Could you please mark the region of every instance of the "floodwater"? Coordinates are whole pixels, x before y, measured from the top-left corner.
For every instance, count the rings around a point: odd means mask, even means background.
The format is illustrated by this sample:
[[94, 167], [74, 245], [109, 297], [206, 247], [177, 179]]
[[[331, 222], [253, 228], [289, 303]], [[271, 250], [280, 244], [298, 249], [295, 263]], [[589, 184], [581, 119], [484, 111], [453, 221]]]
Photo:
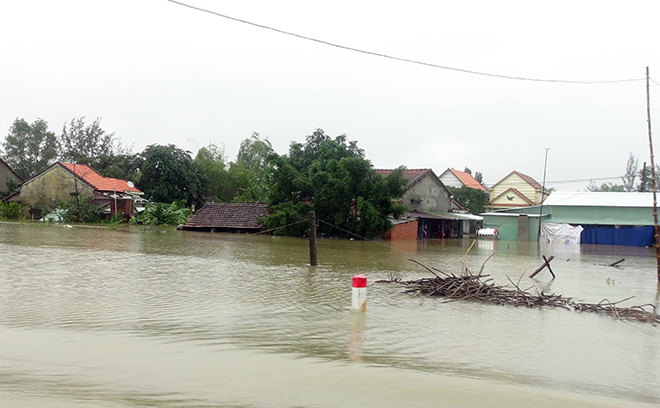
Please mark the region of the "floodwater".
[[[301, 407], [643, 407], [660, 405], [660, 327], [642, 323], [617, 321], [607, 316], [556, 310], [536, 310], [463, 301], [443, 303], [441, 298], [423, 298], [404, 293], [399, 285], [372, 283], [395, 275], [407, 280], [427, 276], [427, 271], [406, 259], [412, 258], [445, 271], [457, 272], [471, 240], [388, 243], [319, 240], [319, 267], [308, 267], [308, 245], [305, 239], [183, 232], [168, 228], [123, 227], [116, 229], [11, 223], [0, 223], [0, 407]], [[476, 272], [492, 252], [496, 252], [484, 268], [500, 285], [521, 278], [521, 284], [591, 302], [636, 297], [621, 306], [659, 302], [655, 258], [651, 249], [589, 246], [537, 246], [531, 243], [480, 241], [467, 256], [466, 265]], [[351, 312], [351, 277], [359, 272], [369, 277], [367, 312]], [[541, 255], [556, 255], [551, 264], [557, 276], [553, 281], [545, 270], [533, 281], [525, 277], [542, 264]], [[603, 266], [625, 257], [619, 268]]]

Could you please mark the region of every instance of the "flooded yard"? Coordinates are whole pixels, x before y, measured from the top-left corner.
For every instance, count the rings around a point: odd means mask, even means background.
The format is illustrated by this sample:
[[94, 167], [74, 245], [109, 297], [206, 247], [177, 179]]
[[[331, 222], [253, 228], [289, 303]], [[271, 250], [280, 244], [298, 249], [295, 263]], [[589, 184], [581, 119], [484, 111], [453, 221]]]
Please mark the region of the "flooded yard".
[[[443, 303], [441, 298], [425, 298], [403, 293], [401, 285], [372, 283], [398, 274], [404, 279], [427, 277], [429, 272], [409, 261], [408, 257], [448, 272], [457, 272], [471, 240], [380, 243], [338, 240], [319, 240], [319, 267], [309, 267], [307, 239], [183, 232], [168, 228], [123, 227], [115, 229], [10, 223], [0, 223], [0, 405], [4, 407], [413, 407], [528, 407], [631, 407], [660, 406], [660, 327], [642, 323], [617, 321], [607, 316], [548, 309], [528, 309], [463, 301]], [[621, 306], [659, 304], [655, 254], [651, 248], [558, 245], [539, 247], [533, 243], [479, 241], [467, 257], [466, 265], [475, 271], [494, 252], [485, 269], [501, 286], [524, 275], [520, 284], [590, 302], [636, 297]], [[360, 273], [368, 277], [367, 312], [351, 312], [351, 276]], [[553, 281], [546, 270], [533, 281], [526, 277], [543, 263], [541, 255], [556, 256], [551, 264], [557, 276]], [[625, 257], [618, 268], [603, 266]]]

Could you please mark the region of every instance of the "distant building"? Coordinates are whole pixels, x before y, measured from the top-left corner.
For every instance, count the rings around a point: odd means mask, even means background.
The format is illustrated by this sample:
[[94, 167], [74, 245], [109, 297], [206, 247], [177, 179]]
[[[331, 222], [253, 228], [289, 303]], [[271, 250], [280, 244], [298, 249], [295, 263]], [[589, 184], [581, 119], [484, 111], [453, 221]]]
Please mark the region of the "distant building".
[[10, 180], [14, 180], [17, 184], [22, 181], [21, 177], [0, 157], [0, 193], [7, 192], [7, 187]]
[[[392, 239], [460, 238], [469, 231], [469, 220], [480, 220], [481, 217], [469, 214], [454, 200], [451, 192], [431, 169], [405, 169], [402, 174], [408, 181], [401, 203], [410, 210], [397, 220], [392, 220], [394, 227], [387, 236]], [[377, 169], [376, 172], [385, 177], [390, 175], [395, 169]]]
[[451, 168], [449, 168], [442, 173], [439, 178], [445, 186], [455, 188], [467, 187], [484, 191], [487, 192], [489, 191], [475, 179], [473, 178], [471, 174]]
[[505, 210], [483, 214], [484, 228], [497, 228], [501, 240], [519, 240], [520, 222], [525, 223], [522, 229], [529, 231], [529, 236], [522, 240], [536, 241], [538, 237], [539, 220], [544, 224], [563, 224], [582, 227], [580, 242], [584, 244], [597, 244], [639, 246], [651, 246], [654, 234], [653, 205], [652, 193], [622, 192], [553, 192], [545, 201], [542, 208], [538, 206]]
[[531, 177], [525, 174], [514, 170], [495, 184], [490, 189], [490, 195], [491, 199], [485, 206], [492, 210], [533, 206], [541, 203], [550, 193], [543, 190], [543, 186]]
[[213, 232], [249, 233], [258, 232], [265, 229], [264, 225], [259, 221], [268, 215], [269, 209], [267, 203], [208, 203], [188, 219], [188, 220], [180, 229], [187, 230]]
[[67, 200], [73, 197], [90, 197], [96, 205], [107, 210], [107, 215], [122, 214], [125, 218], [133, 214], [135, 200], [140, 200], [143, 193], [125, 180], [104, 177], [87, 165], [56, 162], [39, 173], [23, 181], [18, 192], [5, 199], [9, 201], [18, 201], [27, 206], [31, 214], [40, 216], [43, 206], [58, 200]]

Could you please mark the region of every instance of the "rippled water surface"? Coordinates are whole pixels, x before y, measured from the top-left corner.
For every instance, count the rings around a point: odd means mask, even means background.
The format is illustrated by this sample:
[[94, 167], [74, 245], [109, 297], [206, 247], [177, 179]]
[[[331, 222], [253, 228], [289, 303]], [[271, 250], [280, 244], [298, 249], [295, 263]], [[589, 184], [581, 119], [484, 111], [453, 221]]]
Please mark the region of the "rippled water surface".
[[[614, 321], [611, 317], [558, 310], [535, 310], [462, 301], [447, 303], [438, 298], [426, 299], [403, 293], [400, 285], [372, 283], [396, 275], [409, 279], [427, 276], [427, 271], [406, 259], [412, 258], [445, 271], [457, 273], [471, 240], [388, 243], [319, 240], [319, 267], [309, 267], [307, 240], [272, 237], [182, 232], [169, 228], [124, 227], [117, 229], [0, 223], [0, 407], [260, 407], [549, 406], [660, 406], [660, 328], [649, 324]], [[484, 270], [500, 284], [521, 278], [521, 284], [591, 302], [636, 297], [622, 306], [659, 302], [655, 258], [650, 248], [542, 246], [527, 243], [479, 241], [465, 262], [475, 272], [494, 251]], [[351, 277], [360, 272], [369, 278], [367, 313], [350, 311]], [[542, 263], [541, 255], [556, 255], [551, 265], [558, 277], [553, 281], [545, 270], [533, 281], [526, 277]], [[619, 268], [602, 266], [626, 258]]]

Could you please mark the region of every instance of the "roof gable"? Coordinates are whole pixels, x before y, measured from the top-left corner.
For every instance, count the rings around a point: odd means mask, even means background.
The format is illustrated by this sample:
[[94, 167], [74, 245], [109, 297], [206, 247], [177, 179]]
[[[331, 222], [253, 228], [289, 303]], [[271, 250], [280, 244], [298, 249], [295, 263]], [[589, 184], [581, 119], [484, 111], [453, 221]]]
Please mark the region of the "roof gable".
[[257, 221], [268, 214], [268, 205], [265, 203], [212, 203], [204, 206], [200, 210], [190, 217], [184, 226], [185, 229], [208, 228], [252, 229], [261, 229], [262, 225]]
[[531, 206], [536, 205], [523, 194], [515, 188], [509, 188], [499, 195], [488, 202], [487, 205], [502, 206]]
[[530, 176], [514, 170], [506, 176], [493, 185], [493, 189], [494, 188], [508, 179], [512, 176], [516, 175], [526, 183], [533, 187], [535, 189], [542, 190], [543, 186]]
[[468, 173], [457, 170], [452, 168], [448, 170], [453, 174], [467, 187], [481, 190], [486, 191], [486, 189], [475, 179]]

